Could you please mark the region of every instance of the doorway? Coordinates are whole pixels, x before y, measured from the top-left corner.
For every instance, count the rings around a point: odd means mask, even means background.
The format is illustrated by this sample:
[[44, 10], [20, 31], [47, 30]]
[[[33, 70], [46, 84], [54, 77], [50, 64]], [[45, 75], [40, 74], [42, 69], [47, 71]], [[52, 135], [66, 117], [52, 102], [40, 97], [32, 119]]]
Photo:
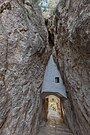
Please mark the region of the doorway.
[[55, 95], [49, 95], [44, 98], [46, 99], [43, 99], [43, 106], [42, 104], [43, 110], [43, 117], [44, 121], [51, 125], [59, 124], [59, 123], [63, 122], [63, 111], [62, 102], [60, 98]]
[[42, 106], [42, 111], [41, 118], [43, 115], [43, 120], [40, 126], [40, 128], [38, 134], [39, 135], [73, 135], [70, 130], [66, 123], [64, 121], [65, 113], [64, 115], [63, 104], [63, 97], [60, 96], [56, 93], [43, 93], [42, 98], [43, 103]]

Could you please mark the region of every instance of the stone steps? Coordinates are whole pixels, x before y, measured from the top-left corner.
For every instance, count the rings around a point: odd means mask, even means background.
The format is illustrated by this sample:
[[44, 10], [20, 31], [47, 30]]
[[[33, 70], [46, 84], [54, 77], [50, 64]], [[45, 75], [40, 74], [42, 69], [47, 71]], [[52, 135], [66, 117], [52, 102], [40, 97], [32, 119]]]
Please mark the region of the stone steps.
[[73, 135], [70, 131], [68, 127], [63, 123], [62, 123], [58, 125], [50, 125], [46, 124], [45, 126], [41, 126], [40, 129], [39, 133], [37, 134], [40, 135]]
[[57, 117], [54, 116], [53, 118], [52, 114], [49, 118], [48, 116], [48, 122], [47, 123], [43, 123], [45, 124], [40, 126], [40, 130], [38, 134], [36, 135], [73, 135], [70, 130], [67, 126], [68, 125], [65, 125], [62, 119], [56, 116]]

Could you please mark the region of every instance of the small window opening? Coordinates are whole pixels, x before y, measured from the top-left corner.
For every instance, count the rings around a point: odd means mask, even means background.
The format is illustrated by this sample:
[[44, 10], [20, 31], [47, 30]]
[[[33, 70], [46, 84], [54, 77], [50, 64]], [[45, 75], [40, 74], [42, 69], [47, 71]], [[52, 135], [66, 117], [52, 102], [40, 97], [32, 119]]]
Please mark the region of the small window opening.
[[59, 83], [59, 77], [55, 77], [55, 83]]
[[54, 98], [52, 98], [52, 101], [54, 101]]

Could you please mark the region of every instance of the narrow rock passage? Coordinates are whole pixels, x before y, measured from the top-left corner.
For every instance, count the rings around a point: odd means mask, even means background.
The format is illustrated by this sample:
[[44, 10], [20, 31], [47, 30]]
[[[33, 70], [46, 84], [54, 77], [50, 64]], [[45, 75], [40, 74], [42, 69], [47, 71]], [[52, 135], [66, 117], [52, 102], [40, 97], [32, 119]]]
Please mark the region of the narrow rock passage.
[[56, 111], [53, 110], [49, 110], [48, 117], [47, 115], [48, 120], [46, 124], [45, 125], [41, 125], [40, 127], [40, 131], [39, 131], [38, 135], [73, 135], [70, 131], [70, 130], [64, 123], [62, 119], [62, 118], [59, 117]]

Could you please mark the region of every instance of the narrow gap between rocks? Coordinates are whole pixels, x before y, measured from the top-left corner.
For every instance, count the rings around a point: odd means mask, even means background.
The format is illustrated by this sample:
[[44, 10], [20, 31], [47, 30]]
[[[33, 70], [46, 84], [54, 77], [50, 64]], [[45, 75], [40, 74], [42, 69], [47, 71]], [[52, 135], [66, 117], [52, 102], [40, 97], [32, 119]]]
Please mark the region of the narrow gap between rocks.
[[39, 135], [72, 135], [71, 131], [70, 130], [66, 124], [65, 125], [64, 118], [64, 113], [62, 101], [62, 98], [58, 97], [55, 95], [48, 95], [50, 96], [46, 96], [43, 100], [42, 98], [42, 104], [43, 110], [42, 108], [43, 112], [42, 110], [43, 117], [43, 121], [41, 125], [40, 124], [40, 128], [38, 134]]
[[[70, 130], [65, 121], [64, 111], [63, 106], [63, 98], [58, 96], [56, 95], [58, 94], [52, 95], [54, 94], [46, 96], [42, 99], [42, 122], [40, 126], [40, 128], [38, 134], [39, 135], [72, 135], [71, 131]], [[57, 26], [58, 16], [58, 12], [56, 15], [51, 13], [51, 10], [47, 9], [50, 8], [54, 9], [55, 10], [52, 10], [56, 12], [57, 6], [59, 1], [56, 0], [55, 1], [51, 0], [51, 4], [48, 5], [49, 0], [45, 1], [44, 0], [42, 5], [46, 5], [45, 4], [47, 2], [48, 7], [46, 6], [46, 10], [44, 9], [42, 9], [42, 13], [44, 16], [45, 21], [45, 25], [47, 29], [48, 35], [48, 40], [49, 46], [51, 49], [53, 53], [53, 49], [55, 45], [55, 36], [57, 33]], [[53, 17], [55, 17], [56, 22], [53, 22]], [[56, 1], [56, 3], [54, 2]], [[54, 24], [55, 23], [57, 24]]]

